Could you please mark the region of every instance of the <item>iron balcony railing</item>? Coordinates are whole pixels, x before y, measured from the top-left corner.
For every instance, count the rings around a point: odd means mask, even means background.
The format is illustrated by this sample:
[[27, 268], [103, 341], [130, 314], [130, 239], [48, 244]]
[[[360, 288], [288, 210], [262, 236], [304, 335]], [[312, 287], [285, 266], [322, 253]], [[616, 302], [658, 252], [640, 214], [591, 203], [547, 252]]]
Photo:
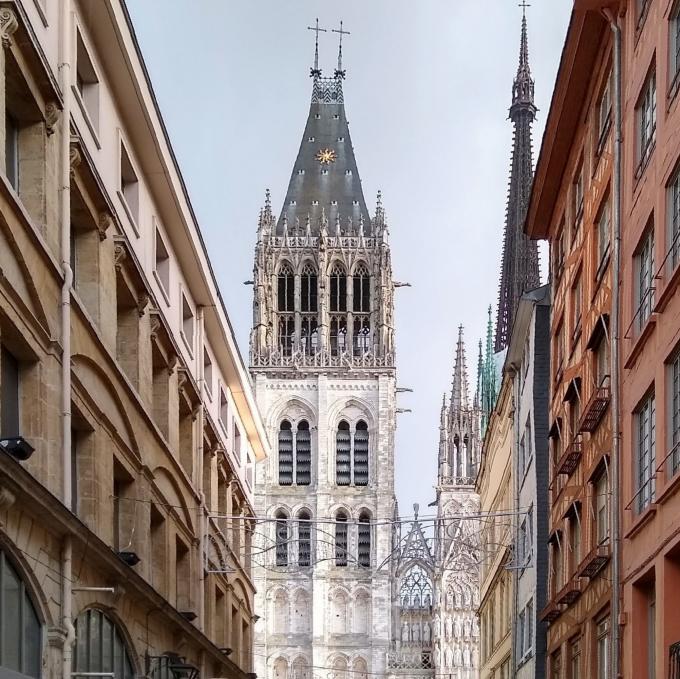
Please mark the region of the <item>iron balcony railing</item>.
[[580, 433], [577, 433], [563, 454], [558, 462], [556, 470], [556, 475], [564, 475], [571, 476], [577, 467], [582, 455], [582, 438]]
[[606, 375], [595, 389], [586, 406], [579, 427], [579, 431], [591, 433], [596, 430], [607, 409], [611, 398], [610, 381], [609, 375]]

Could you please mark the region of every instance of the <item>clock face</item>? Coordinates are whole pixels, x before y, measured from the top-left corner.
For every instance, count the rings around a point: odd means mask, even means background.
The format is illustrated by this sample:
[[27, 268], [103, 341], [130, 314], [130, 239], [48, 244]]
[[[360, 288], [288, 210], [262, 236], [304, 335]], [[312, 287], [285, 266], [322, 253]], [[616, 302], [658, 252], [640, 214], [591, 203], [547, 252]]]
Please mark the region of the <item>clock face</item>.
[[337, 155], [333, 149], [325, 148], [318, 151], [315, 157], [318, 162], [323, 165], [327, 165], [331, 163], [335, 162]]

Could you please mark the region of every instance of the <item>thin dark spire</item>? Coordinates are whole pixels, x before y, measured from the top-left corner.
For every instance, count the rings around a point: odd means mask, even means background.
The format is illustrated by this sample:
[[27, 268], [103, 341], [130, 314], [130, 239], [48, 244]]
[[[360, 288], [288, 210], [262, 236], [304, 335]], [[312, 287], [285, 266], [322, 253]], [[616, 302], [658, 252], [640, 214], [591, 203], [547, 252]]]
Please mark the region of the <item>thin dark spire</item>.
[[343, 35], [350, 35], [350, 32], [343, 30], [343, 21], [341, 20], [339, 29], [331, 29], [331, 32], [338, 33], [339, 35], [339, 42], [338, 61], [337, 68], [335, 72], [335, 76], [341, 78], [345, 78], [345, 72], [342, 67], [342, 43]]
[[452, 387], [451, 406], [452, 410], [457, 413], [468, 408], [469, 405], [468, 400], [469, 396], [468, 392], [467, 371], [466, 367], [465, 350], [463, 335], [463, 325], [461, 324], [459, 328]]
[[317, 77], [321, 75], [321, 71], [319, 67], [319, 32], [327, 32], [327, 30], [319, 27], [319, 20], [320, 19], [316, 18], [314, 27], [308, 25], [307, 29], [315, 31], [315, 51], [314, 66], [311, 72], [312, 77]]
[[494, 348], [498, 353], [508, 346], [519, 300], [524, 293], [540, 285], [540, 277], [537, 244], [524, 234], [524, 225], [533, 178], [533, 157], [531, 129], [537, 110], [534, 101], [534, 83], [530, 72], [526, 14], [527, 3], [523, 1], [520, 5], [523, 10], [518, 70], [513, 82], [512, 99], [509, 115], [514, 127], [513, 146], [505, 225], [499, 293], [498, 312], [495, 335]]

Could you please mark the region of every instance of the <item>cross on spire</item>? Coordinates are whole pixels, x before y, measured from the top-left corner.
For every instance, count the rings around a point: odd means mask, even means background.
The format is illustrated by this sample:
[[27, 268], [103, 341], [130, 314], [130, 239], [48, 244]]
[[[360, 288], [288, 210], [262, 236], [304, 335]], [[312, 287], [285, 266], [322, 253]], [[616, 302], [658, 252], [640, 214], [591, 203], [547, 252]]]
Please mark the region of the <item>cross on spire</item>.
[[526, 9], [527, 7], [531, 7], [531, 4], [527, 3], [526, 0], [521, 0], [523, 1], [517, 5], [522, 8], [523, 12], [523, 16], [527, 15], [526, 14]]
[[343, 35], [350, 35], [350, 31], [343, 31], [343, 21], [341, 20], [339, 29], [331, 29], [331, 32], [338, 33], [339, 35], [339, 42], [338, 65], [335, 73], [336, 77], [344, 78], [345, 72], [342, 68], [342, 43]]
[[316, 18], [314, 27], [308, 25], [307, 29], [315, 31], [315, 53], [314, 66], [311, 73], [312, 76], [318, 76], [322, 73], [319, 68], [319, 43], [318, 41], [320, 32], [327, 32], [327, 29], [319, 28], [319, 20], [320, 19]]

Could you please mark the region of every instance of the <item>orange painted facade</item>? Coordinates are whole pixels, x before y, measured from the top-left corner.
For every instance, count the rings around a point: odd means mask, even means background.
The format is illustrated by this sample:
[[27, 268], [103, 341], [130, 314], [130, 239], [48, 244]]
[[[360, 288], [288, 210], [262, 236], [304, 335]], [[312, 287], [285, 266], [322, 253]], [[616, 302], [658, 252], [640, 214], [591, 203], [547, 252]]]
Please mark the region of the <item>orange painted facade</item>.
[[[621, 631], [620, 677], [650, 679], [680, 677], [680, 495], [680, 367], [680, 94], [680, 4], [677, 0], [575, 1], [536, 174], [526, 227], [530, 236], [550, 239], [553, 296], [551, 417], [552, 421], [551, 599], [542, 616], [550, 621], [548, 675], [552, 677], [612, 677], [607, 657], [614, 622]], [[603, 102], [613, 101], [612, 59], [613, 39], [609, 19], [616, 18], [622, 37], [621, 104], [622, 108], [621, 193], [620, 326], [615, 342], [620, 351], [620, 506], [611, 508], [621, 519], [621, 615], [617, 622], [610, 619], [612, 538], [610, 521], [612, 432], [608, 359], [612, 280], [617, 280], [605, 251], [609, 238], [604, 227], [611, 223], [614, 139], [611, 109], [607, 119]], [[581, 193], [584, 197], [580, 227], [575, 230]]]

